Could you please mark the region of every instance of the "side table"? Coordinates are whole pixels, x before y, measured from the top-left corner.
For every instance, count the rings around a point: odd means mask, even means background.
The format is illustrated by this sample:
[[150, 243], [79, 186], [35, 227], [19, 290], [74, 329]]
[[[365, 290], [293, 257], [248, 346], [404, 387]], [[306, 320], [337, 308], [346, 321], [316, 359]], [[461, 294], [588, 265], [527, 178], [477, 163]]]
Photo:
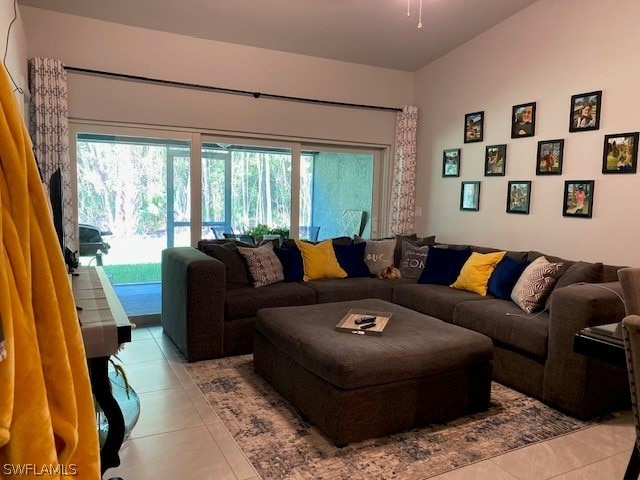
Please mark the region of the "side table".
[[93, 393], [108, 422], [108, 431], [106, 439], [100, 451], [101, 467], [102, 475], [108, 468], [120, 466], [119, 450], [125, 437], [125, 423], [121, 409], [112, 394], [108, 372], [109, 357], [117, 353], [120, 343], [131, 342], [131, 325], [102, 267], [83, 266], [76, 269], [72, 277], [72, 287], [82, 331]]
[[[622, 368], [627, 369], [626, 357], [624, 341], [622, 337], [621, 327], [621, 323], [616, 323], [581, 329], [574, 337], [574, 351], [587, 356], [592, 357]], [[638, 476], [637, 473], [640, 469], [640, 452], [634, 442], [634, 447], [625, 473], [624, 480], [637, 480]]]
[[574, 337], [574, 352], [582, 354], [608, 363], [626, 370], [627, 366], [626, 361], [624, 342], [622, 336], [619, 323], [610, 324], [591, 327], [580, 330]]

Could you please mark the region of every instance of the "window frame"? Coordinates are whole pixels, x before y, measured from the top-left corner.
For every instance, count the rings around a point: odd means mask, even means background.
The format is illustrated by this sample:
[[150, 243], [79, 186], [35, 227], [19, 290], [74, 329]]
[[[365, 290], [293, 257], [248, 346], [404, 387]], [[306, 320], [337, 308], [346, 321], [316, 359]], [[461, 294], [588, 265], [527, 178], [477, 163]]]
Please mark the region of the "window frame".
[[[202, 143], [226, 143], [260, 147], [260, 146], [290, 149], [292, 157], [290, 230], [292, 236], [297, 238], [299, 229], [300, 159], [303, 150], [310, 150], [314, 149], [344, 153], [370, 154], [374, 155], [373, 193], [371, 219], [371, 238], [383, 236], [389, 231], [390, 208], [382, 208], [390, 205], [392, 161], [390, 157], [391, 145], [381, 144], [367, 144], [341, 141], [300, 139], [292, 137], [221, 132], [209, 130], [162, 126], [154, 126], [112, 122], [69, 119], [71, 188], [73, 193], [73, 209], [76, 220], [76, 235], [78, 235], [78, 212], [77, 153], [76, 145], [78, 133], [182, 140], [190, 142], [191, 214], [190, 229], [192, 246], [196, 246], [202, 235]], [[230, 214], [225, 210], [225, 216]], [[225, 198], [229, 198], [226, 191]]]

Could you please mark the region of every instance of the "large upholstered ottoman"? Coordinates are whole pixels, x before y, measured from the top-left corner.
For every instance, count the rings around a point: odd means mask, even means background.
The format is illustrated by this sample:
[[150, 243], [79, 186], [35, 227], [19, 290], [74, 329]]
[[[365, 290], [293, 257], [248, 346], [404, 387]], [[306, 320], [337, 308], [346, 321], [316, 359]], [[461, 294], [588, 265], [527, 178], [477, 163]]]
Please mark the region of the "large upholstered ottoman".
[[[381, 300], [370, 299], [296, 307], [267, 308], [259, 311], [254, 340], [254, 368], [338, 446], [452, 418], [470, 412], [486, 409], [489, 403], [493, 351], [491, 339], [483, 335]], [[350, 309], [363, 309], [394, 313], [381, 336], [359, 335], [334, 331], [334, 327]]]

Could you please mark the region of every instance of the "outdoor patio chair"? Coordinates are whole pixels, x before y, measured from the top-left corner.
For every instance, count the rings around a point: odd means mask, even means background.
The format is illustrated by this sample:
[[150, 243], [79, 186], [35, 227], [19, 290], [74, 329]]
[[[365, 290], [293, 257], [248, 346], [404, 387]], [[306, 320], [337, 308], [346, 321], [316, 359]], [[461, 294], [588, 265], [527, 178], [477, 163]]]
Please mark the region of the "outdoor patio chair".
[[212, 232], [213, 232], [216, 239], [221, 239], [225, 238], [224, 235], [225, 233], [234, 234], [234, 232], [230, 224], [223, 224], [221, 225], [215, 225], [211, 227]]
[[299, 238], [304, 239], [315, 242], [318, 238], [320, 227], [318, 226], [299, 226]]
[[362, 236], [366, 223], [366, 212], [361, 210], [347, 209], [343, 213], [341, 219], [341, 235], [351, 237], [355, 235]]
[[223, 233], [224, 238], [227, 239], [232, 239], [240, 241], [249, 244], [255, 244], [256, 242], [254, 237], [250, 235], [238, 234], [227, 233]]

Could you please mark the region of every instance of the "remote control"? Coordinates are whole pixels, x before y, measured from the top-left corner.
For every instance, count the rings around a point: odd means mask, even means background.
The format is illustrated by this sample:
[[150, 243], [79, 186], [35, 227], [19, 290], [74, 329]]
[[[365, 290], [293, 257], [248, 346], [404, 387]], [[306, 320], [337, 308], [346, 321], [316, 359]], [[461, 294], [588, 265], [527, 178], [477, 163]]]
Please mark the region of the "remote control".
[[375, 322], [375, 321], [377, 317], [375, 316], [364, 316], [355, 320], [355, 324], [358, 325], [364, 324], [366, 323]]
[[377, 324], [375, 322], [364, 325], [361, 325], [360, 328], [361, 330], [365, 330], [376, 326]]

